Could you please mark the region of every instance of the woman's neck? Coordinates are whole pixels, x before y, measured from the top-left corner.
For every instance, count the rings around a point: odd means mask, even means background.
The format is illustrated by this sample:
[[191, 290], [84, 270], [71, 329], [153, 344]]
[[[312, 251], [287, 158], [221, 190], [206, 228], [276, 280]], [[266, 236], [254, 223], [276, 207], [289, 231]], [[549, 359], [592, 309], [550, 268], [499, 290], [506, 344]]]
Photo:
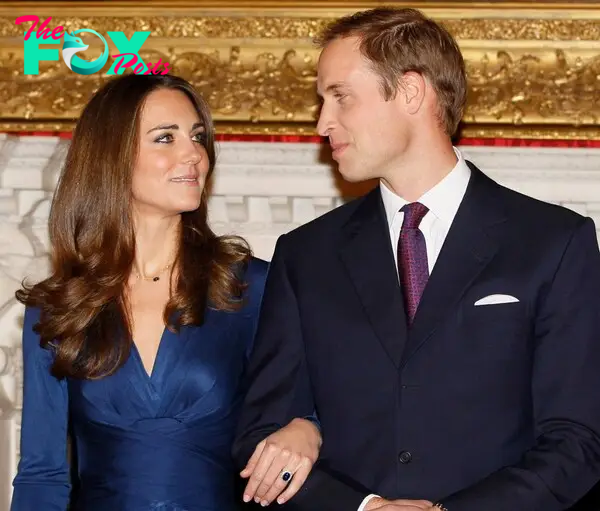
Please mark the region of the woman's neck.
[[157, 218], [137, 218], [135, 224], [135, 240], [136, 246], [133, 270], [140, 277], [145, 278], [153, 276], [169, 268], [173, 265], [177, 252], [180, 236], [181, 216], [177, 216]]

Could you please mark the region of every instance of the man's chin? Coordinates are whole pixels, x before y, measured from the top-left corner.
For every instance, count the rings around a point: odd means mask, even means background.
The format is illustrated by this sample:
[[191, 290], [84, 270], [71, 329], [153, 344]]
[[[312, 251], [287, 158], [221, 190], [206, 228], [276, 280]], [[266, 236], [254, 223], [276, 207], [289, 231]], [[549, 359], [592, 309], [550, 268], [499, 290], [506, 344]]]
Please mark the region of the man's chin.
[[350, 183], [357, 183], [367, 181], [373, 178], [367, 175], [361, 169], [353, 168], [342, 164], [338, 164], [338, 170], [340, 174], [344, 180]]

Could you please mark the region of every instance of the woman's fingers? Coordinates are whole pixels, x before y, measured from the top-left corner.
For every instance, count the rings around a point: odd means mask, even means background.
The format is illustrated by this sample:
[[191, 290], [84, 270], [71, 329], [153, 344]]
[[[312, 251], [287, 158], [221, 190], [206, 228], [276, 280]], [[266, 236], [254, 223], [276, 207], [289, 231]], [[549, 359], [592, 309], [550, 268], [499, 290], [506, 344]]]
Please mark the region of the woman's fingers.
[[240, 473], [240, 477], [246, 478], [250, 476], [253, 472], [257, 464], [264, 449], [266, 441], [263, 441], [258, 444], [253, 453], [246, 466]]
[[279, 504], [283, 504], [293, 497], [300, 489], [309, 475], [313, 465], [312, 461], [305, 456], [301, 461], [289, 483], [283, 492], [278, 491], [274, 496], [268, 495], [267, 496], [271, 503], [279, 494], [277, 501]]
[[264, 446], [250, 476], [244, 492], [243, 501], [248, 502], [256, 497], [256, 492], [270, 468], [273, 461], [276, 457], [279, 451], [279, 450], [276, 446], [265, 441]]
[[292, 454], [288, 449], [280, 449], [273, 461], [269, 469], [265, 475], [255, 494], [255, 501], [263, 505], [267, 505], [271, 502], [266, 497], [273, 486], [283, 489], [291, 479], [296, 468], [297, 463], [297, 456]]

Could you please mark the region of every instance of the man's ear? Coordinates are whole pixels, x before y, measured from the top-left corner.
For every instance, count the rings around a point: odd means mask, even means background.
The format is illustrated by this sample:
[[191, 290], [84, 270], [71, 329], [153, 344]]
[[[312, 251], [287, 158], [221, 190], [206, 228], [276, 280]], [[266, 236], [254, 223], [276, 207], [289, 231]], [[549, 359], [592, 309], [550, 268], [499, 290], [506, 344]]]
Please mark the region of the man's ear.
[[403, 107], [406, 112], [407, 113], [412, 115], [417, 113], [422, 106], [425, 96], [427, 84], [422, 75], [411, 71], [404, 74], [399, 83], [398, 92]]

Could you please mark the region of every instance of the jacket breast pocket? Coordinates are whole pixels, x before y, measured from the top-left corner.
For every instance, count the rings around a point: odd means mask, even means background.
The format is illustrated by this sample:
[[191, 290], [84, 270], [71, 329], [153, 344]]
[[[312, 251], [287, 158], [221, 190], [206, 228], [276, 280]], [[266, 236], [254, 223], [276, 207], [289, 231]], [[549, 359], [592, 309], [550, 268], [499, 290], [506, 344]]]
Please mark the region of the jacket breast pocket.
[[525, 303], [518, 302], [474, 306], [475, 300], [464, 301], [460, 309], [457, 330], [460, 348], [466, 354], [467, 368], [477, 367], [477, 377], [483, 382], [488, 374], [496, 374], [500, 369], [508, 374], [517, 374], [530, 359], [532, 335], [532, 323]]
[[519, 325], [526, 326], [527, 322], [527, 316], [525, 304], [521, 302], [498, 303], [483, 305], [474, 305], [473, 301], [464, 302], [461, 311], [461, 323], [467, 327], [477, 325], [489, 326], [497, 328], [510, 325]]

